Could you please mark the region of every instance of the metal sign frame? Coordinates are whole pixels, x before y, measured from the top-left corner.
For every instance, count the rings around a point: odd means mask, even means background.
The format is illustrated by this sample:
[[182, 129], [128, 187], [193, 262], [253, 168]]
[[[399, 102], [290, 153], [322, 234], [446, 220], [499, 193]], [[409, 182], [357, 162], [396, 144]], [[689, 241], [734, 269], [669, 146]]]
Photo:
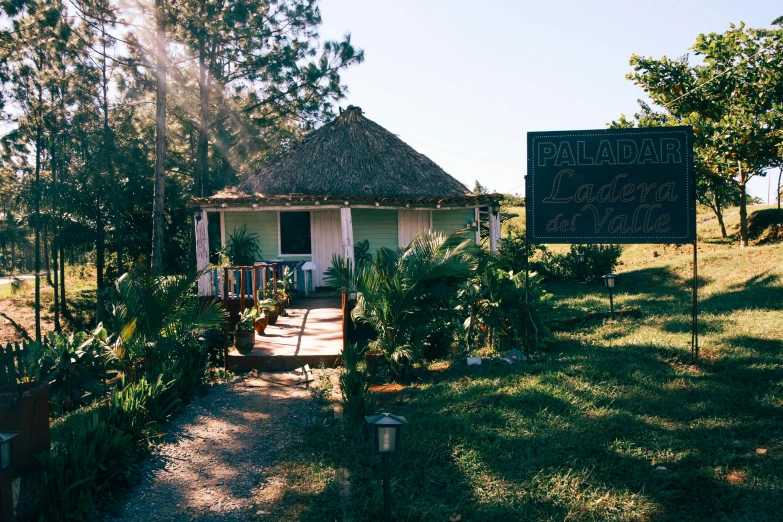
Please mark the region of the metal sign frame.
[[695, 185], [692, 148], [693, 136], [691, 127], [674, 127], [543, 132], [528, 132], [528, 174], [526, 179], [527, 217], [527, 235], [532, 243], [613, 243], [617, 244], [660, 243], [686, 244], [695, 241]]
[[668, 127], [539, 132], [529, 132], [527, 136], [527, 173], [525, 177], [526, 231], [526, 259], [529, 255], [529, 243], [570, 244], [636, 244], [640, 243], [693, 244], [692, 324], [691, 355], [694, 362], [698, 359], [698, 311], [696, 209], [696, 183], [693, 165], [693, 128], [686, 126]]

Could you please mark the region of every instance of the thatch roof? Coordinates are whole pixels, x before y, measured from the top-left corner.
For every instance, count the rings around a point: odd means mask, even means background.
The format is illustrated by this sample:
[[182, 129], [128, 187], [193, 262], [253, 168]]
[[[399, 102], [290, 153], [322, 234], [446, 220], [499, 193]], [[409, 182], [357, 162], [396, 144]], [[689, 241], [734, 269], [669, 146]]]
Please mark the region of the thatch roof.
[[364, 116], [360, 108], [349, 106], [335, 120], [312, 132], [301, 143], [280, 159], [270, 164], [238, 185], [237, 189], [242, 193], [269, 196], [296, 194], [315, 196], [392, 198], [419, 197], [458, 197], [470, 194], [468, 188], [451, 176], [426, 156], [416, 151], [392, 133]]

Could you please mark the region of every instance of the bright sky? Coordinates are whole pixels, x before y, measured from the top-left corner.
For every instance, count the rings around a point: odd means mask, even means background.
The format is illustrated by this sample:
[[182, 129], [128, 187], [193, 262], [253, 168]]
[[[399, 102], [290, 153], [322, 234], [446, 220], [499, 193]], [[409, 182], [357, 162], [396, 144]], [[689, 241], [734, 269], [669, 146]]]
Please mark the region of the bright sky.
[[[364, 113], [437, 163], [472, 189], [475, 179], [495, 191], [521, 193], [526, 166], [526, 133], [530, 131], [600, 129], [623, 113], [632, 117], [644, 92], [625, 78], [631, 54], [678, 57], [685, 54], [700, 33], [722, 32], [742, 20], [750, 27], [769, 27], [771, 21], [783, 14], [783, 7], [771, 0], [745, 0], [569, 1], [487, 0], [483, 3], [460, 0], [321, 0], [322, 38], [334, 39], [350, 31], [353, 43], [366, 51], [366, 62], [347, 70], [342, 77], [350, 92], [343, 103], [361, 106]], [[750, 193], [767, 200], [767, 178], [753, 181]]]

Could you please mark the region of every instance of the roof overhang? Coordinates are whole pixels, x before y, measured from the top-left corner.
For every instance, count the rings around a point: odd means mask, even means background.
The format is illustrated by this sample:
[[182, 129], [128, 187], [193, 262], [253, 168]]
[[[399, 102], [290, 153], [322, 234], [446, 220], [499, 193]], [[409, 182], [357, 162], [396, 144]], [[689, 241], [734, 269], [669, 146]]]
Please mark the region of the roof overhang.
[[477, 195], [469, 194], [457, 196], [431, 197], [382, 197], [315, 195], [297, 194], [277, 195], [247, 194], [234, 190], [227, 190], [210, 197], [192, 197], [186, 205], [191, 208], [212, 209], [217, 210], [227, 208], [252, 208], [261, 210], [265, 207], [296, 206], [346, 206], [344, 205], [409, 208], [413, 207], [420, 208], [425, 207], [438, 208], [443, 206], [456, 207], [473, 207], [498, 203], [503, 199], [503, 194], [498, 193]]

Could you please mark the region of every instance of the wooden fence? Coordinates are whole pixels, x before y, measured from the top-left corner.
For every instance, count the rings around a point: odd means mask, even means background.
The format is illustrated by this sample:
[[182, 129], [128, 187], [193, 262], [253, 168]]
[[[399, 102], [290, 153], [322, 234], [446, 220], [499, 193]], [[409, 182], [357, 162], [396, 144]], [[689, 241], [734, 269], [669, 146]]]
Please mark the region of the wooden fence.
[[[0, 387], [7, 386], [15, 387], [22, 382], [24, 375], [24, 360], [29, 344], [24, 342], [8, 342], [4, 348], [0, 343]], [[44, 347], [47, 342], [44, 338]]]

